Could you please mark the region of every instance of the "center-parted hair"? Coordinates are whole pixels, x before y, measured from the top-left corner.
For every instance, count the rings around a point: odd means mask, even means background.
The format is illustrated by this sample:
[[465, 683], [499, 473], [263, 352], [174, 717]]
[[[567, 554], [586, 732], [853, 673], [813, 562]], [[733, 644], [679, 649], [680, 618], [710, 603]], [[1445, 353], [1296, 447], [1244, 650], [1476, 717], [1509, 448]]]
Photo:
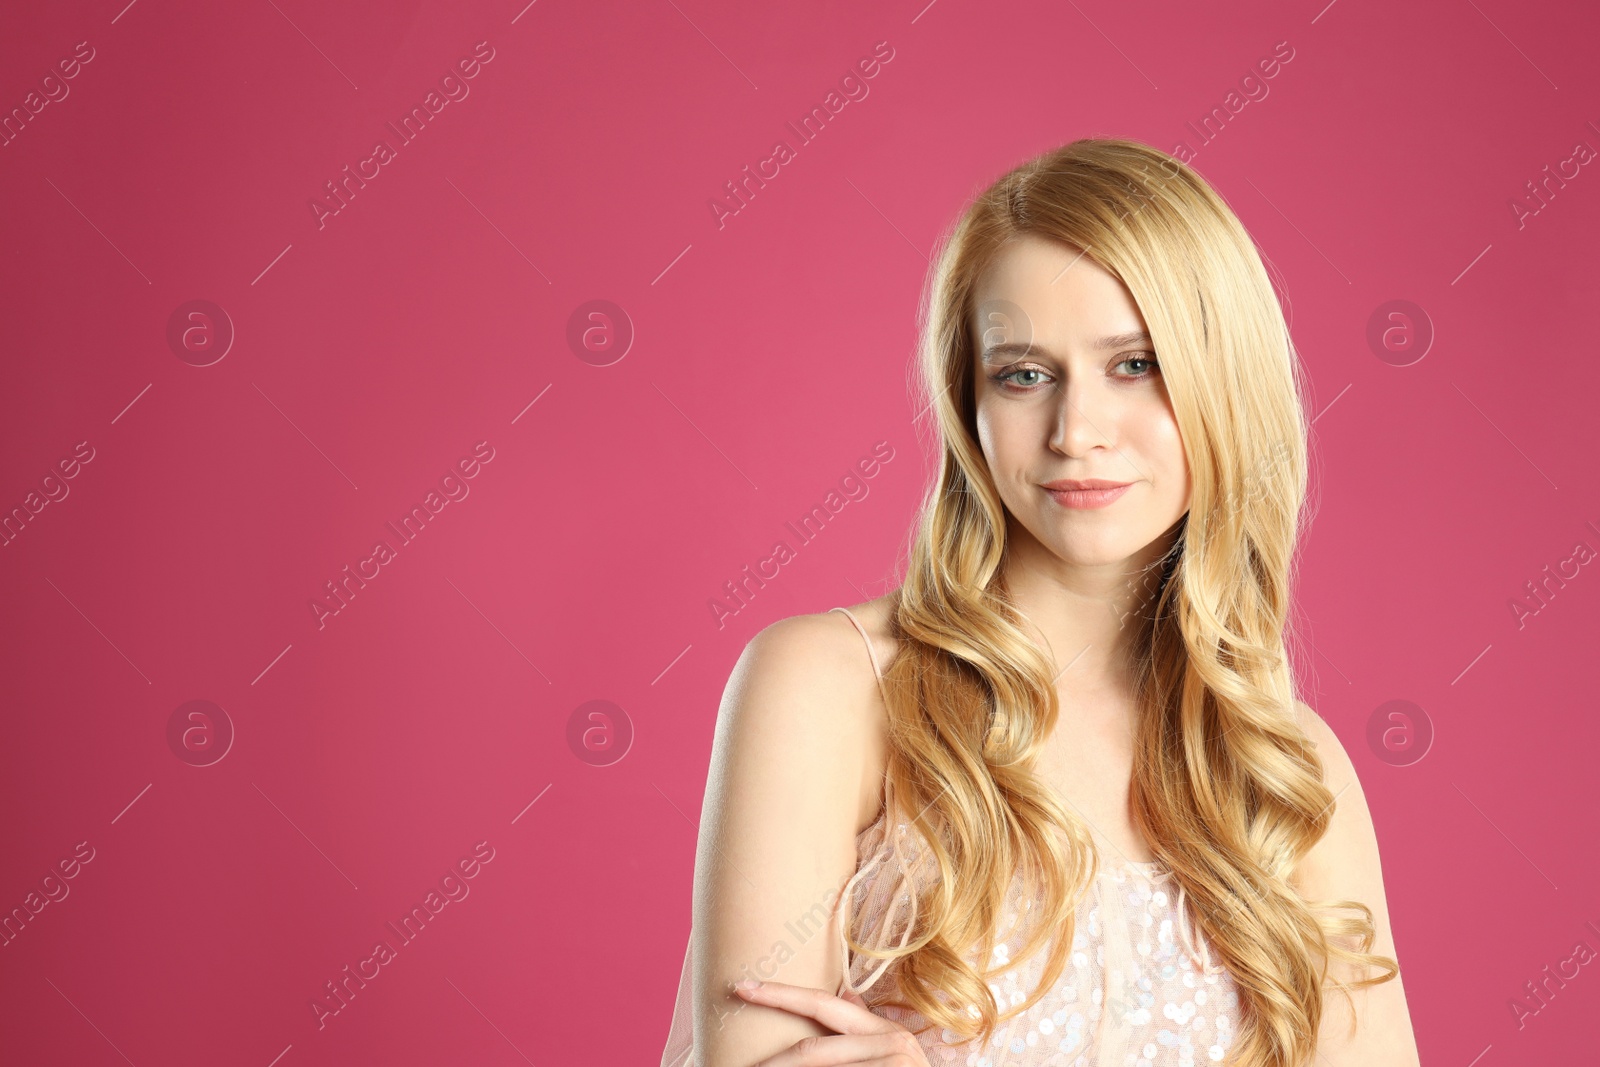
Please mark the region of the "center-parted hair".
[[[1191, 921], [1206, 933], [1239, 992], [1242, 1017], [1229, 1061], [1264, 1067], [1296, 1067], [1310, 1062], [1327, 992], [1377, 984], [1399, 973], [1394, 959], [1373, 954], [1373, 913], [1360, 901], [1305, 901], [1286, 878], [1327, 829], [1336, 801], [1296, 713], [1298, 700], [1284, 642], [1294, 553], [1306, 495], [1307, 448], [1299, 363], [1267, 271], [1249, 235], [1225, 203], [1194, 171], [1164, 152], [1129, 140], [1084, 138], [1015, 167], [975, 198], [946, 237], [931, 271], [922, 309], [918, 383], [940, 444], [939, 469], [921, 509], [889, 624], [902, 649], [884, 674], [889, 720], [889, 825], [906, 820], [923, 839], [936, 875], [917, 884], [913, 926], [903, 948], [875, 949], [847, 930], [853, 952], [893, 961], [897, 1002], [958, 1035], [983, 1037], [1042, 998], [1067, 966], [1078, 898], [1096, 873], [1089, 829], [1036, 774], [1037, 758], [1059, 715], [1054, 663], [1029, 635], [1005, 588], [1006, 512], [977, 440], [973, 386], [974, 330], [1027, 328], [973, 302], [977, 284], [1006, 241], [1030, 234], [1080, 251], [1127, 286], [1146, 322], [1187, 454], [1193, 490], [1172, 549], [1145, 576], [1144, 609], [1125, 623], [1139, 664], [1131, 806], [1137, 825], [1186, 892]], [[1026, 876], [1036, 919], [1022, 951], [984, 971], [967, 961], [973, 945], [987, 962], [1014, 873]], [[998, 1005], [988, 984], [992, 977], [1045, 949], [1044, 975], [1024, 1004]], [[1380, 972], [1347, 984], [1328, 972], [1330, 959]]]

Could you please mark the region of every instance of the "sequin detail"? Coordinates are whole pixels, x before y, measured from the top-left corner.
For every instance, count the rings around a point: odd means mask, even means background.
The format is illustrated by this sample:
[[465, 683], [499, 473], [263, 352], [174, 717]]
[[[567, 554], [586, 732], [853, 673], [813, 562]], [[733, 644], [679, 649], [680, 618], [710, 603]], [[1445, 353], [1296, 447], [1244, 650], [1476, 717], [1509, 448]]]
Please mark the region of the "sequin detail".
[[[1238, 991], [1225, 969], [1212, 963], [1209, 943], [1185, 914], [1182, 888], [1173, 873], [1154, 863], [1103, 864], [1079, 902], [1074, 937], [1066, 968], [1053, 988], [1029, 1010], [1003, 1023], [988, 1040], [958, 1042], [956, 1033], [931, 1026], [918, 1036], [932, 1067], [1185, 1067], [1222, 1062], [1234, 1042], [1239, 1010]], [[888, 836], [881, 818], [858, 838], [858, 871], [841, 900], [841, 914], [859, 943], [876, 947], [903, 942], [909, 887], [930, 878], [916, 832], [900, 825]], [[855, 989], [873, 1012], [916, 1031], [927, 1022], [922, 1015], [884, 1003], [895, 997], [894, 969], [871, 957], [850, 953], [840, 990]], [[1005, 968], [1023, 947], [1030, 906], [1020, 874], [1012, 882], [990, 965]], [[1038, 953], [990, 978], [990, 988], [1001, 1008], [1021, 1005], [1037, 987], [1049, 949], [1048, 942]]]

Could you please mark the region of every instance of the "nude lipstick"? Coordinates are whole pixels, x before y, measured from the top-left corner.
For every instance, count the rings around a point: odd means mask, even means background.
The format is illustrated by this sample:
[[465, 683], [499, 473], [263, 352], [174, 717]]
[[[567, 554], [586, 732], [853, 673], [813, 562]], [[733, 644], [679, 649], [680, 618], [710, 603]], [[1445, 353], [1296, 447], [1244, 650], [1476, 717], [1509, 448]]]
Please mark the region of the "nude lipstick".
[[1042, 486], [1057, 503], [1069, 509], [1096, 509], [1106, 507], [1125, 493], [1132, 483], [1122, 483], [1101, 479], [1062, 479], [1041, 484]]

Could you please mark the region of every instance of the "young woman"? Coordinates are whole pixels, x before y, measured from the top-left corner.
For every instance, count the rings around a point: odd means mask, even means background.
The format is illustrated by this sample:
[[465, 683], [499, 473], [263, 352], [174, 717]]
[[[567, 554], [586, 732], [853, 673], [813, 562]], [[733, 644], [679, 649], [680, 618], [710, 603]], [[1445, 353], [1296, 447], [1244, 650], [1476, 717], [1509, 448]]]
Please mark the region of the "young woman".
[[1237, 218], [1199, 176], [1170, 156], [1134, 141], [1079, 140], [1016, 168], [975, 199], [945, 244], [930, 282], [919, 365], [943, 453], [898, 590], [868, 604], [777, 621], [752, 638], [733, 672], [720, 710], [697, 856], [693, 925], [664, 1067], [1187, 1065], [1397, 1067], [1418, 1062], [1389, 924], [1374, 828], [1350, 759], [1327, 724], [1298, 698], [1283, 639], [1306, 484], [1306, 429], [1297, 359], [1263, 262]]

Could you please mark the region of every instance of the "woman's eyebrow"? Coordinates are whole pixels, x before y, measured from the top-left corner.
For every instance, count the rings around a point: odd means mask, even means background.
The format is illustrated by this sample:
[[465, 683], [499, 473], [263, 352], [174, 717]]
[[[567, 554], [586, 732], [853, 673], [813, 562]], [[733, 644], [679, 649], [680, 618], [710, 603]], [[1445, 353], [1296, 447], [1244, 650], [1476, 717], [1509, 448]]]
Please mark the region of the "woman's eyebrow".
[[[1057, 359], [1054, 353], [1040, 345], [1014, 341], [997, 344], [984, 349], [982, 357], [985, 362], [996, 362], [1002, 359], [1031, 356], [1049, 359]], [[1147, 331], [1136, 331], [1127, 333], [1104, 336], [1093, 343], [1092, 347], [1097, 350], [1115, 349], [1137, 344], [1149, 344], [1153, 340]]]
[[1148, 344], [1153, 340], [1147, 331], [1135, 331], [1127, 333], [1102, 337], [1092, 346], [1098, 349], [1108, 349], [1119, 348], [1135, 344]]

